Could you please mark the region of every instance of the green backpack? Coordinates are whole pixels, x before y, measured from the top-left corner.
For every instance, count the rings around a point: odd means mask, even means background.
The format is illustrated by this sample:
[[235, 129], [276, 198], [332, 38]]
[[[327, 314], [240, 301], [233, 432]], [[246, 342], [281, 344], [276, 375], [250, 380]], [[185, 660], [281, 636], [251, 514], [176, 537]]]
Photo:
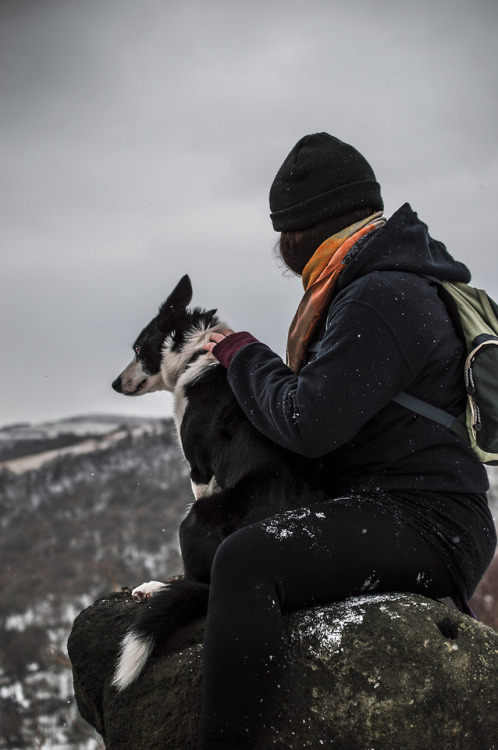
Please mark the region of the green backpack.
[[482, 290], [476, 289], [464, 283], [453, 283], [429, 277], [431, 281], [437, 282], [439, 296], [447, 308], [457, 331], [465, 343], [467, 353], [464, 370], [464, 379], [467, 396], [466, 412], [456, 417], [404, 392], [392, 400], [415, 412], [451, 428], [467, 441], [482, 463], [498, 465], [498, 305]]

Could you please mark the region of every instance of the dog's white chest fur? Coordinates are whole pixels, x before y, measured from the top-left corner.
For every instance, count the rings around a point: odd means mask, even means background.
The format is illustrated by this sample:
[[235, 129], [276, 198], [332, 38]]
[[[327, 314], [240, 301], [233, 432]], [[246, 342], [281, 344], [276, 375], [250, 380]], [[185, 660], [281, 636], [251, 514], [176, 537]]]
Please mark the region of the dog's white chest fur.
[[214, 366], [220, 366], [219, 363], [211, 353], [207, 352], [194, 359], [195, 355], [201, 350], [203, 345], [208, 342], [212, 333], [223, 329], [226, 325], [221, 323], [211, 328], [195, 328], [190, 332], [184, 345], [177, 352], [173, 347], [173, 337], [167, 337], [163, 345], [161, 368], [161, 375], [166, 389], [172, 391], [174, 396], [174, 416], [177, 429], [179, 434], [182, 421], [188, 402], [185, 392], [185, 387], [200, 376], [207, 369]]
[[[227, 324], [219, 323], [216, 327], [207, 329], [203, 328], [192, 329], [185, 343], [179, 351], [174, 351], [172, 338], [168, 336], [163, 345], [161, 372], [162, 378], [166, 387], [173, 391], [174, 401], [174, 417], [180, 445], [181, 447], [181, 426], [188, 403], [188, 398], [186, 394], [186, 386], [198, 378], [209, 368], [222, 366], [209, 351], [195, 358], [195, 354], [201, 350], [204, 343], [209, 341], [211, 333], [225, 329]], [[192, 481], [192, 488], [195, 499], [208, 496], [221, 489], [214, 475], [207, 484], [199, 484]]]

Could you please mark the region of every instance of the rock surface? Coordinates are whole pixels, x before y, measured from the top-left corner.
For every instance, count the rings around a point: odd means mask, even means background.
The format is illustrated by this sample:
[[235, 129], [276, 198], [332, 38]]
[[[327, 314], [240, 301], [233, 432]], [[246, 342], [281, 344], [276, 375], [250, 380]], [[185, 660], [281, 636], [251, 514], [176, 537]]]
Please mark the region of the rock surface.
[[[417, 596], [390, 594], [352, 599], [327, 607], [310, 609], [286, 615], [286, 665], [257, 750], [292, 750], [328, 748], [335, 750], [498, 750], [498, 633], [440, 603]], [[107, 750], [195, 750], [199, 710], [201, 654], [204, 622], [199, 620], [175, 635], [150, 661], [138, 681], [121, 694], [110, 686], [119, 641], [140, 607], [127, 592], [104, 597], [78, 615], [67, 646], [73, 667], [75, 693], [81, 715], [103, 735]]]

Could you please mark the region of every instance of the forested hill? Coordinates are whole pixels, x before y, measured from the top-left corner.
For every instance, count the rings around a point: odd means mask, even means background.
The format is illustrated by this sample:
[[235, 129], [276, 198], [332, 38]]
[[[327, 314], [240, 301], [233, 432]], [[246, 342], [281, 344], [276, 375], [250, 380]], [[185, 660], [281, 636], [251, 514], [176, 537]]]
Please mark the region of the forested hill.
[[192, 497], [186, 466], [178, 447], [173, 421], [107, 417], [83, 417], [39, 426], [17, 425], [0, 430], [0, 717], [0, 748], [96, 748], [101, 746], [78, 717], [73, 703], [71, 674], [65, 653], [66, 641], [74, 616], [101, 595], [154, 578], [162, 578], [180, 571], [177, 537], [178, 525]]

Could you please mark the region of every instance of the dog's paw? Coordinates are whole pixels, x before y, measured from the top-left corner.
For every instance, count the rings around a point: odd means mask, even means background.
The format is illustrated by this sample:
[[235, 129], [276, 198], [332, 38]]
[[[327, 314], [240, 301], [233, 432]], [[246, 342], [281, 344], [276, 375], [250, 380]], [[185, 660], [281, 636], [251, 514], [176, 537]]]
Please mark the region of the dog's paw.
[[137, 601], [143, 601], [149, 598], [161, 590], [166, 587], [167, 584], [157, 581], [151, 581], [143, 583], [132, 590], [132, 598]]

